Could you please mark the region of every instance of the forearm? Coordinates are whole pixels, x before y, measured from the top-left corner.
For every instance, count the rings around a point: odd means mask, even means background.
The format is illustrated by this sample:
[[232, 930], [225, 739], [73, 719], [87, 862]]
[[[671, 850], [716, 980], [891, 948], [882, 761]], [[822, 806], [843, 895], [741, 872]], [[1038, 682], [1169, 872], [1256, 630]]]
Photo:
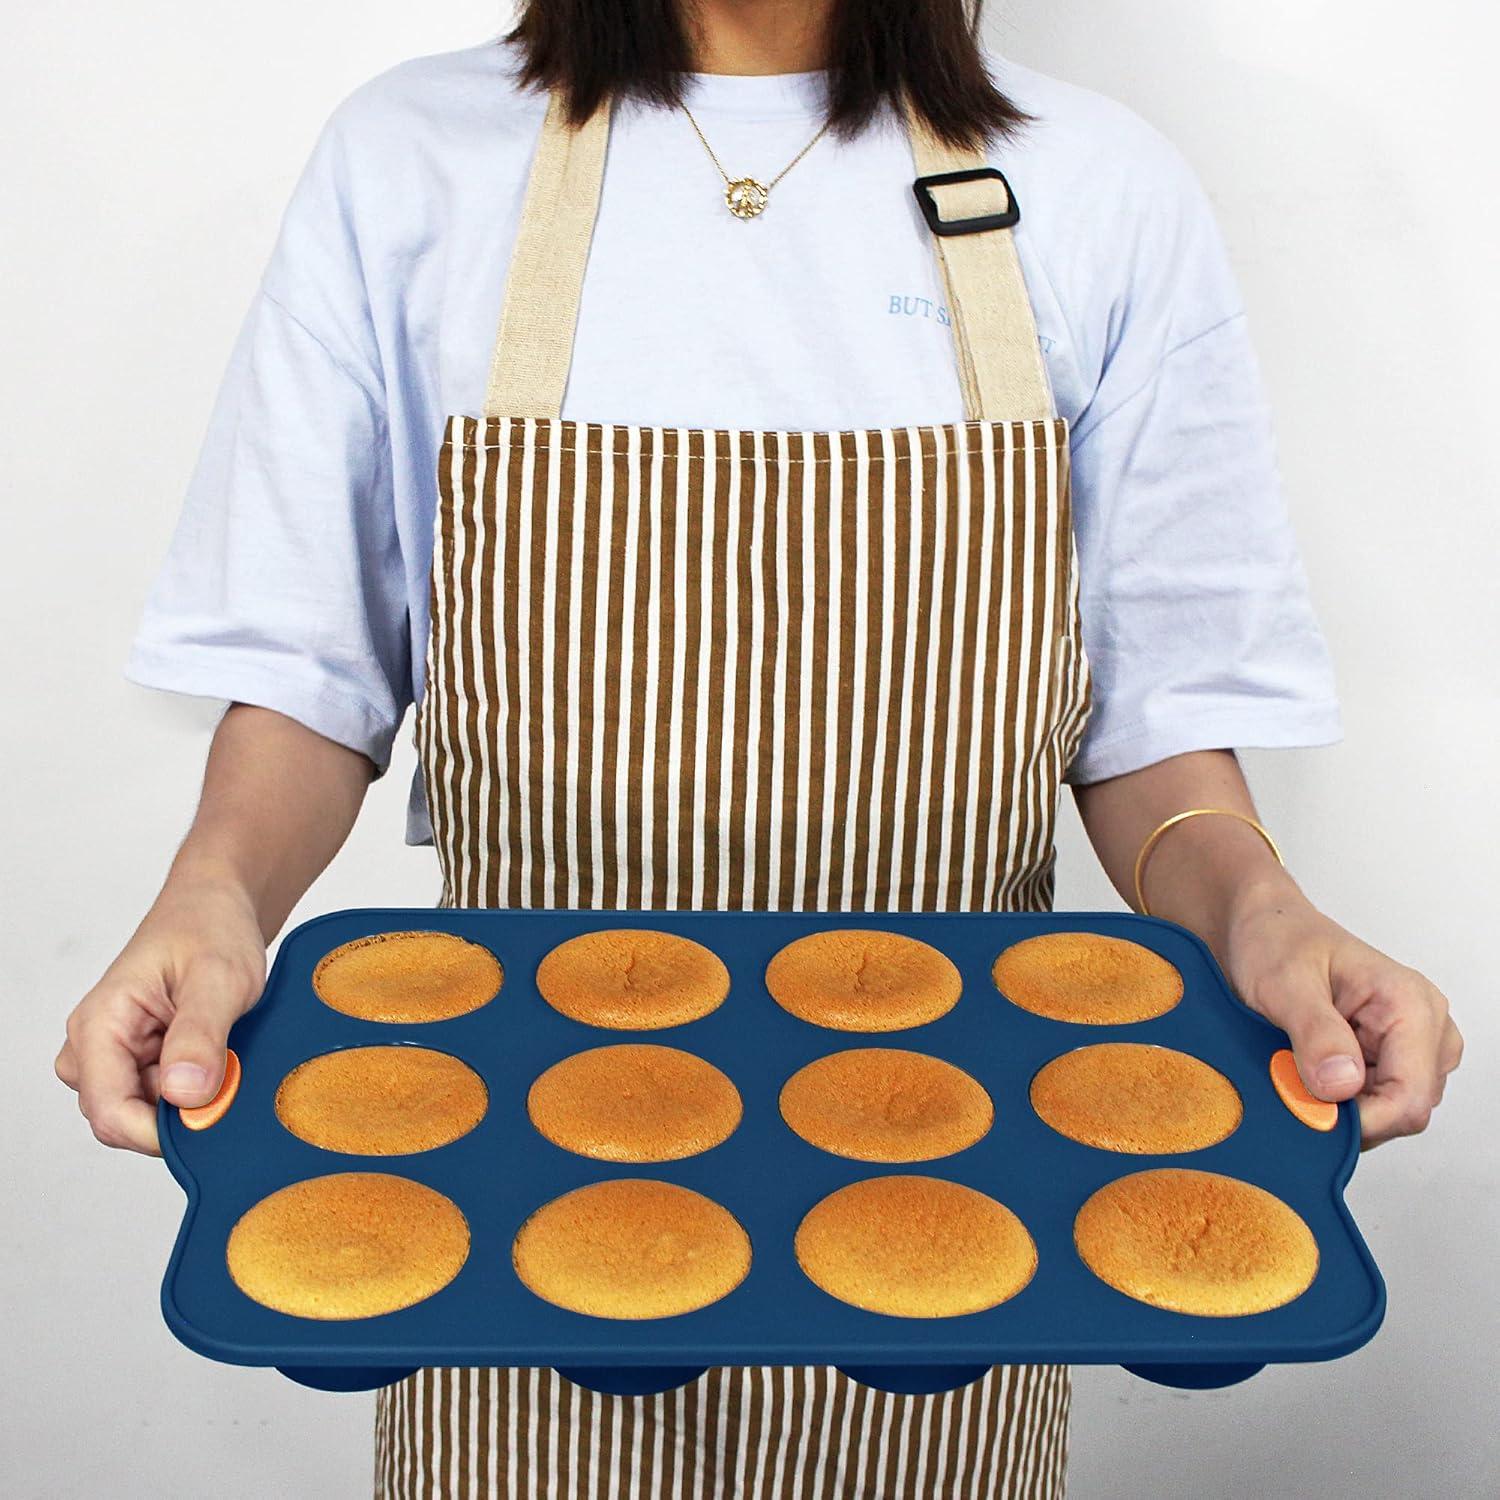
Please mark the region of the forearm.
[[281, 927], [293, 907], [341, 847], [353, 825], [374, 771], [367, 757], [324, 738], [282, 714], [238, 704], [227, 712], [215, 735], [207, 761], [199, 806], [190, 830], [178, 852], [157, 905], [173, 902], [180, 894], [209, 885], [231, 887], [249, 902], [267, 942]]
[[357, 814], [373, 770], [368, 760], [269, 710], [236, 705], [224, 716], [210, 749], [198, 811], [160, 894], [131, 940], [68, 1018], [67, 1037], [55, 1064], [59, 1078], [79, 1093], [81, 1107], [101, 1143], [156, 1154], [157, 1097], [186, 1108], [211, 1100], [225, 1074], [226, 1039], [234, 1022], [254, 1004], [263, 987], [267, 944], [344, 841]]
[[[1203, 817], [1184, 821], [1165, 833], [1148, 860], [1142, 886], [1152, 913], [1182, 924], [1201, 935], [1223, 963], [1233, 922], [1250, 906], [1267, 907], [1303, 901], [1299, 889], [1255, 830], [1233, 818]], [[1255, 817], [1255, 807], [1235, 755], [1229, 751], [1202, 751], [1175, 757], [1128, 774], [1075, 789], [1081, 819], [1104, 869], [1123, 898], [1134, 905], [1133, 875], [1137, 854], [1152, 831], [1173, 814], [1195, 807], [1223, 808]]]

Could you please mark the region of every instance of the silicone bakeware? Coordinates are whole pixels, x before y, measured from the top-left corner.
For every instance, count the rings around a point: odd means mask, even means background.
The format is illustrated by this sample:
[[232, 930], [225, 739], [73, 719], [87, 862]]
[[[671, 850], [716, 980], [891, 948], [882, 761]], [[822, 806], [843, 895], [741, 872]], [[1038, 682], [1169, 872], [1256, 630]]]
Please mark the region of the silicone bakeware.
[[[1384, 1313], [1384, 1284], [1341, 1196], [1358, 1158], [1358, 1113], [1345, 1103], [1331, 1132], [1308, 1129], [1280, 1101], [1268, 1065], [1286, 1037], [1235, 999], [1206, 947], [1185, 928], [1125, 913], [995, 914], [349, 910], [308, 921], [284, 939], [261, 1000], [231, 1033], [244, 1073], [232, 1106], [210, 1129], [189, 1130], [168, 1106], [160, 1110], [162, 1152], [189, 1200], [161, 1292], [165, 1320], [182, 1343], [217, 1361], [271, 1367], [321, 1389], [370, 1389], [427, 1366], [553, 1366], [599, 1390], [633, 1394], [673, 1387], [712, 1365], [838, 1365], [856, 1378], [897, 1392], [951, 1389], [998, 1363], [1120, 1364], [1164, 1383], [1204, 1388], [1245, 1378], [1266, 1363], [1326, 1360], [1347, 1354], [1373, 1337]], [[472, 1235], [468, 1261], [447, 1288], [408, 1309], [368, 1319], [327, 1323], [284, 1315], [251, 1301], [228, 1276], [226, 1238], [241, 1214], [274, 1190], [302, 1178], [358, 1170], [400, 1173], [445, 1193], [466, 1215]], [[1306, 1293], [1278, 1310], [1228, 1319], [1182, 1315], [1134, 1301], [1094, 1277], [1075, 1252], [1071, 1225], [1081, 1203], [1113, 1177], [1168, 1164], [1221, 1172], [1268, 1188], [1303, 1216], [1319, 1243], [1320, 1269]], [[910, 1320], [867, 1312], [840, 1302], [807, 1279], [794, 1258], [793, 1235], [805, 1212], [840, 1185], [886, 1172], [917, 1172], [962, 1182], [994, 1196], [1021, 1217], [1038, 1245], [1038, 1271], [1021, 1294], [991, 1310], [955, 1318]], [[686, 1315], [637, 1322], [598, 1319], [549, 1305], [519, 1282], [510, 1259], [513, 1236], [531, 1211], [569, 1189], [617, 1175], [656, 1177], [703, 1192], [731, 1211], [751, 1236], [753, 1263], [745, 1282], [720, 1302]], [[733, 1078], [745, 1103], [741, 1127], [722, 1145], [686, 1161], [625, 1166], [583, 1158], [552, 1145], [531, 1126], [524, 1100], [535, 1077], [576, 1050], [629, 1040], [651, 1040], [697, 1053]], [[915, 1048], [960, 1065], [989, 1091], [997, 1112], [992, 1130], [972, 1148], [936, 1161], [893, 1167], [842, 1159], [805, 1143], [782, 1122], [777, 1099], [787, 1077], [815, 1058], [850, 1046]], [[474, 1067], [489, 1088], [489, 1112], [468, 1136], [434, 1151], [398, 1157], [347, 1156], [314, 1147], [289, 1134], [274, 1114], [276, 1086], [299, 1062], [337, 1048], [410, 1043], [447, 1051]], [[1045, 1062], [1076, 1047], [1115, 1039], [1162, 1044], [1204, 1059], [1232, 1080], [1245, 1105], [1241, 1126], [1219, 1145], [1174, 1156], [1120, 1155], [1055, 1134], [1030, 1108], [1029, 1082]], [[908, 934], [942, 949], [962, 972], [963, 997], [945, 1018], [903, 1031], [877, 1034], [828, 1031], [785, 1013], [764, 988], [765, 965], [784, 944], [821, 928], [866, 927]], [[729, 999], [707, 1018], [650, 1032], [603, 1031], [566, 1018], [544, 1003], [533, 981], [539, 960], [563, 939], [608, 927], [646, 927], [687, 935], [720, 955], [732, 975]], [[352, 1019], [321, 1004], [310, 986], [313, 967], [330, 950], [357, 937], [400, 930], [448, 931], [490, 948], [504, 965], [504, 985], [495, 1001], [454, 1020], [404, 1026]], [[1162, 954], [1183, 974], [1185, 998], [1159, 1019], [1123, 1025], [1082, 1025], [1042, 1019], [1005, 1000], [990, 977], [994, 958], [1015, 941], [1054, 931], [1087, 931], [1127, 938]]]

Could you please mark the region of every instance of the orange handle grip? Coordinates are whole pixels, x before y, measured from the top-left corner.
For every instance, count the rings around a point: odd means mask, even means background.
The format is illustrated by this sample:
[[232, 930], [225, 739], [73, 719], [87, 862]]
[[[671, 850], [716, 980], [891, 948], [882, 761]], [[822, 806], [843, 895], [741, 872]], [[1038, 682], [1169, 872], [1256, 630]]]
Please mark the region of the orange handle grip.
[[1338, 1103], [1319, 1098], [1308, 1091], [1297, 1069], [1293, 1052], [1288, 1049], [1280, 1049], [1270, 1059], [1270, 1075], [1275, 1089], [1288, 1110], [1302, 1123], [1313, 1129], [1326, 1132], [1334, 1129], [1338, 1118]]
[[213, 1099], [201, 1106], [180, 1108], [179, 1113], [182, 1124], [188, 1129], [197, 1130], [207, 1129], [222, 1119], [236, 1096], [242, 1074], [241, 1064], [233, 1049], [226, 1049], [226, 1064], [223, 1080]]

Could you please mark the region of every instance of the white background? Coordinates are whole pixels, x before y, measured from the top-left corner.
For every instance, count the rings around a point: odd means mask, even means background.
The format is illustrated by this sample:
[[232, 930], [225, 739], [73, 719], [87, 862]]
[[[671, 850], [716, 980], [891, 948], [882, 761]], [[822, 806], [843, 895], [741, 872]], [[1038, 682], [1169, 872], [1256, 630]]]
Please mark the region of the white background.
[[[1348, 739], [1339, 749], [1248, 757], [1263, 812], [1314, 899], [1363, 936], [1429, 973], [1453, 998], [1470, 1053], [1427, 1137], [1365, 1157], [1349, 1195], [1390, 1284], [1390, 1316], [1372, 1346], [1337, 1365], [1278, 1369], [1221, 1394], [1168, 1393], [1111, 1370], [1078, 1373], [1072, 1494], [1080, 1500], [1174, 1497], [1487, 1497], [1500, 1493], [1496, 1446], [1497, 1020], [1493, 971], [1500, 844], [1494, 773], [1500, 730], [1494, 440], [1497, 378], [1495, 21], [1481, 0], [1013, 0], [995, 35], [1017, 59], [1124, 99], [1181, 144], [1209, 186], [1236, 257], [1275, 406], [1295, 520], [1339, 671]], [[159, 1319], [155, 1296], [182, 1202], [161, 1164], [100, 1151], [50, 1070], [66, 1012], [130, 932], [190, 815], [212, 710], [130, 688], [119, 675], [126, 644], [179, 503], [223, 366], [295, 176], [336, 100], [391, 62], [481, 40], [500, 23], [490, 7], [458, 0], [101, 4], [14, 7], [0, 67], [3, 364], [0, 391], [6, 554], [3, 575], [5, 848], [0, 923], [4, 943], [6, 1204], [0, 1224], [0, 1492], [13, 1497], [352, 1497], [369, 1493], [369, 1398], [314, 1395], [266, 1373], [212, 1365], [176, 1345]], [[301, 914], [347, 905], [426, 903], [436, 894], [431, 855], [399, 844], [408, 750]], [[1059, 905], [1116, 905], [1068, 813]]]

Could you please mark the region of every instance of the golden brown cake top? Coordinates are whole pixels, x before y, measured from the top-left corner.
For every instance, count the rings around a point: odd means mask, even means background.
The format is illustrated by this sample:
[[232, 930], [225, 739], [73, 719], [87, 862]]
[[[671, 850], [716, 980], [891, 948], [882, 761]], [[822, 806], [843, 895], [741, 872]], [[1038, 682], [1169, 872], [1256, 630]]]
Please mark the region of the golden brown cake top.
[[742, 1116], [742, 1102], [735, 1086], [717, 1067], [681, 1049], [649, 1044], [622, 1044], [591, 1049], [565, 1058], [548, 1069], [532, 1084], [527, 1101], [528, 1115], [540, 1133], [560, 1147], [596, 1159], [638, 1163], [674, 1160], [699, 1154], [721, 1143], [736, 1129]]
[[607, 1180], [571, 1191], [539, 1208], [522, 1226], [513, 1244], [513, 1261], [520, 1280], [541, 1298], [570, 1310], [604, 1318], [631, 1320], [679, 1315], [709, 1305], [730, 1293], [749, 1274], [751, 1246], [744, 1229], [727, 1210], [703, 1195], [663, 1181], [629, 1178]]
[[678, 935], [646, 929], [626, 928], [590, 932], [564, 942], [547, 954], [537, 970], [537, 985], [544, 999], [560, 1013], [590, 1025], [612, 1029], [658, 1029], [694, 1021], [717, 1009], [729, 992], [729, 973], [720, 959], [705, 946]]
[[1278, 1198], [1257, 1186], [1219, 1174], [1180, 1168], [1162, 1168], [1128, 1175], [1107, 1184], [1086, 1201], [1076, 1217], [1074, 1235], [1079, 1254], [1097, 1277], [1137, 1300], [1178, 1312], [1208, 1316], [1235, 1316], [1269, 1310], [1295, 1299], [1311, 1284], [1319, 1263], [1315, 1237], [1298, 1214]]
[[310, 1319], [341, 1320], [375, 1316], [415, 1304], [445, 1287], [463, 1266], [469, 1251], [469, 1228], [460, 1210], [443, 1195], [414, 1181], [390, 1174], [361, 1172], [328, 1175], [296, 1182], [267, 1196], [242, 1216], [229, 1235], [225, 1257], [232, 1280], [253, 1300], [279, 1311]]
[[1180, 1051], [1158, 1046], [1113, 1042], [1082, 1047], [1053, 1059], [1037, 1073], [1030, 1087], [1031, 1104], [1042, 1120], [1065, 1137], [1106, 1150], [1139, 1154], [1164, 1154], [1199, 1150], [1226, 1139], [1238, 1126], [1244, 1113], [1239, 1094], [1226, 1077], [1205, 1063]]
[[822, 930], [789, 943], [773, 957], [766, 971], [767, 989], [784, 1009], [808, 1022], [833, 1029], [860, 1032], [889, 1032], [928, 1023], [951, 1011], [961, 995], [961, 978], [954, 963], [930, 944], [882, 929], [850, 929]]
[[872, 1162], [912, 1162], [937, 1159], [965, 1149], [986, 1135], [995, 1113], [989, 1095], [968, 1073], [942, 1060], [922, 1053], [893, 1048], [854, 1048], [819, 1058], [792, 1075], [780, 1093], [780, 1112], [790, 1128], [814, 1146], [840, 1156]]
[[408, 931], [374, 935], [347, 943], [327, 954], [315, 967], [312, 982], [315, 993], [328, 1007], [350, 1016], [387, 1023], [418, 1023], [448, 1019], [476, 1010], [497, 996], [504, 976], [499, 962], [490, 950], [447, 933]]
[[812, 1281], [838, 1299], [870, 1311], [904, 1317], [947, 1317], [982, 1311], [1012, 1297], [1028, 1284], [1037, 1266], [1036, 1248], [1024, 1225], [1008, 1208], [974, 1189], [945, 1180], [915, 1175], [890, 1175], [853, 1183], [825, 1197], [805, 1216], [794, 1238], [798, 1262]]
[[397, 1155], [435, 1149], [458, 1139], [479, 1124], [487, 1109], [488, 1093], [479, 1075], [457, 1057], [422, 1046], [385, 1045], [342, 1049], [307, 1060], [289, 1073], [277, 1089], [275, 1108], [278, 1119], [293, 1135], [324, 1149], [359, 1155]]
[[994, 982], [1005, 997], [1023, 1009], [1051, 1019], [1088, 1024], [1113, 1024], [1149, 1020], [1170, 1011], [1183, 997], [1183, 981], [1176, 967], [1144, 946], [1116, 937], [1084, 932], [1054, 932], [1024, 940], [1001, 952], [992, 969]]

